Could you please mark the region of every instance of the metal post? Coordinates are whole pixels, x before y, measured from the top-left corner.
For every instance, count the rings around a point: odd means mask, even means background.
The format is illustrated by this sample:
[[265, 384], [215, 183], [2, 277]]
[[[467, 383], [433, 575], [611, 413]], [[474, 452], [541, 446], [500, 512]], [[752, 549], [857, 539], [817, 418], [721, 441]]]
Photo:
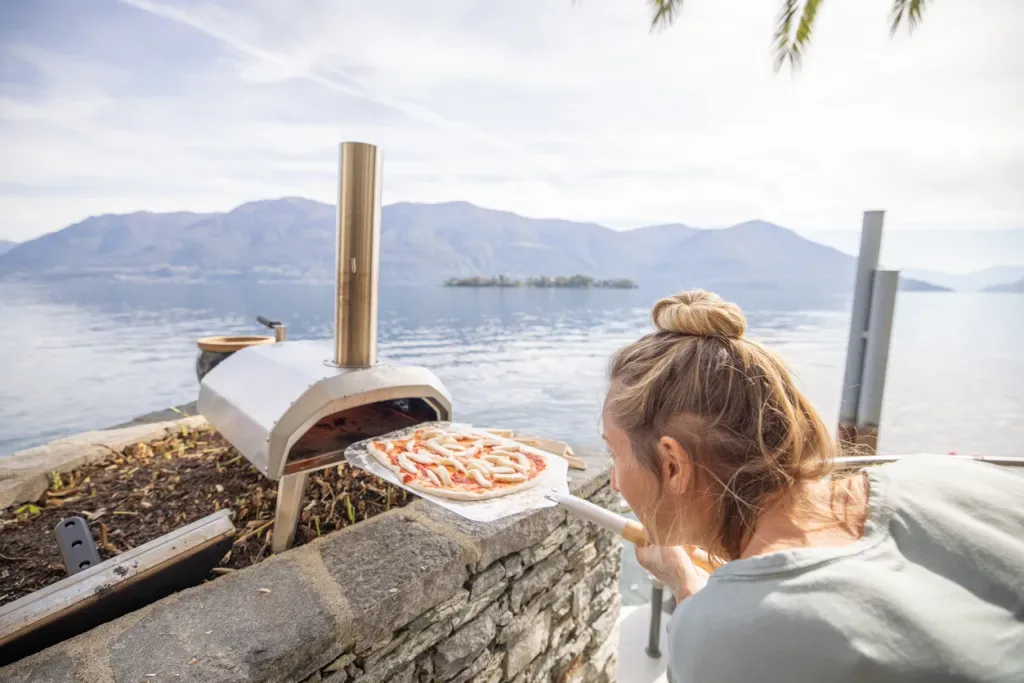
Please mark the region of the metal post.
[[842, 388], [839, 423], [840, 440], [853, 440], [857, 418], [863, 372], [866, 336], [869, 320], [873, 274], [878, 265], [883, 227], [884, 211], [865, 211], [863, 219], [860, 248], [857, 264], [846, 364]]
[[300, 472], [295, 474], [285, 475], [279, 481], [271, 548], [273, 553], [280, 553], [292, 547], [301, 512], [303, 494], [307, 476], [307, 472]]
[[649, 639], [648, 644], [645, 650], [646, 654], [653, 658], [661, 658], [660, 643], [661, 617], [663, 597], [663, 584], [656, 579], [652, 581], [652, 595], [650, 608], [651, 612], [650, 622]]
[[857, 443], [867, 447], [872, 452], [876, 451], [886, 376], [888, 356], [899, 280], [899, 270], [877, 270], [874, 276], [868, 332], [863, 371], [863, 380], [858, 402], [856, 427]]
[[382, 152], [375, 146], [367, 143], [345, 142], [340, 145], [340, 173], [337, 215], [337, 242], [335, 320], [335, 363], [342, 367], [370, 367], [376, 362], [376, 353], [382, 170]]

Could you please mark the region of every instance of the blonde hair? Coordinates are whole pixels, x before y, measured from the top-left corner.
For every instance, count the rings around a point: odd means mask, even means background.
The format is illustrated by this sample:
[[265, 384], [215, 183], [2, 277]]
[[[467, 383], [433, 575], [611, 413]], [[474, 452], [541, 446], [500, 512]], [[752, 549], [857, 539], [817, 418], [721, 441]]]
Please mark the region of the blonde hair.
[[653, 473], [662, 487], [660, 460], [654, 447], [663, 436], [675, 437], [695, 465], [695, 483], [716, 500], [712, 525], [695, 542], [712, 554], [727, 560], [738, 558], [766, 504], [795, 491], [800, 483], [823, 478], [831, 472], [836, 445], [816, 410], [795, 385], [785, 365], [775, 353], [744, 337], [747, 323], [739, 307], [703, 290], [692, 290], [658, 301], [651, 314], [657, 330], [620, 350], [612, 359], [606, 408], [617, 426], [626, 432], [638, 462]]

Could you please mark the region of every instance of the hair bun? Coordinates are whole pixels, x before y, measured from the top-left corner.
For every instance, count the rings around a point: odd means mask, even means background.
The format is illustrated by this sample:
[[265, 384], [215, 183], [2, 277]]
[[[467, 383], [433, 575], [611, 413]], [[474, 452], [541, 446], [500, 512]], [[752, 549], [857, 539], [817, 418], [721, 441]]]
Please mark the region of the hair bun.
[[746, 330], [746, 319], [737, 304], [725, 301], [716, 294], [699, 289], [680, 293], [671, 297], [664, 298], [657, 302], [652, 311], [652, 321], [658, 330], [700, 337], [741, 338]]

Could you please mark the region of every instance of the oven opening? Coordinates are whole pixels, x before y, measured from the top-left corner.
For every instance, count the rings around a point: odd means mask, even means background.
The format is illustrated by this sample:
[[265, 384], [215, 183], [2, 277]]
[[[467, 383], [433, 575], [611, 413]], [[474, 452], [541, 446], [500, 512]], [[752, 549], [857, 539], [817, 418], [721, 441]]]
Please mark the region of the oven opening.
[[442, 419], [446, 417], [427, 400], [420, 398], [402, 398], [361, 405], [326, 416], [317, 422], [298, 439], [288, 453], [283, 471], [285, 475], [320, 469], [342, 461], [347, 447], [357, 442], [421, 423]]

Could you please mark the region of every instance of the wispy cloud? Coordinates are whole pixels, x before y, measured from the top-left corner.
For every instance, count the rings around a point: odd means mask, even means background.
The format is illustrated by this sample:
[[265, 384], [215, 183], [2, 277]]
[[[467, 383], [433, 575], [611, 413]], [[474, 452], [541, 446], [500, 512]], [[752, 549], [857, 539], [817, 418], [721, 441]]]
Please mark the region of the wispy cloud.
[[913, 37], [887, 38], [885, 0], [834, 3], [823, 10], [814, 46], [801, 73], [776, 75], [771, 71], [770, 38], [775, 2], [689, 2], [677, 28], [649, 35], [646, 2], [618, 0], [490, 2], [486, 0], [376, 0], [309, 0], [299, 5], [281, 0], [230, 1], [104, 0], [87, 4], [42, 0], [0, 5], [0, 215], [0, 237], [24, 239], [96, 213], [149, 209], [218, 210], [255, 198], [298, 194], [331, 202], [334, 195], [336, 142], [350, 138], [376, 142], [386, 150], [386, 200], [435, 201], [462, 199], [528, 214], [603, 221], [618, 226], [675, 221], [721, 226], [757, 215], [800, 229], [856, 226], [863, 208], [887, 207], [890, 227], [1024, 227], [1024, 130], [1024, 56], [1014, 32], [1024, 21], [1024, 5], [1016, 0], [945, 0], [934, 5]]

